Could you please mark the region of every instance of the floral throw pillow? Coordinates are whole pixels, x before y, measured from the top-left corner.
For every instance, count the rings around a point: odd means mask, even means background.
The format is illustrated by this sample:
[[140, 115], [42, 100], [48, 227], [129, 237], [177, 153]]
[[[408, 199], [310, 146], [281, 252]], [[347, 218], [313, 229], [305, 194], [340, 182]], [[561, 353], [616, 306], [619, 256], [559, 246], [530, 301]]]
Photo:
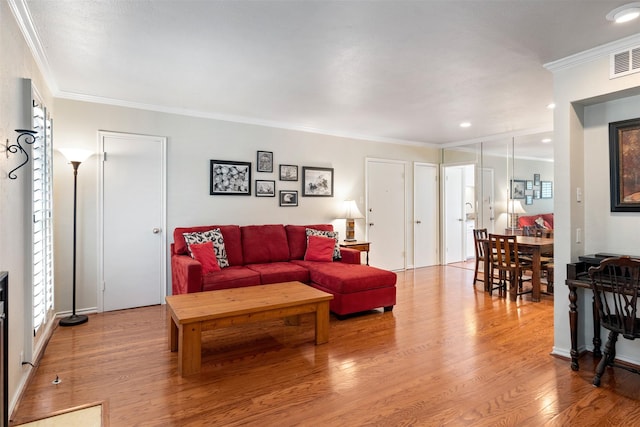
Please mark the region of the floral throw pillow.
[[333, 260], [340, 260], [341, 256], [339, 242], [339, 233], [335, 231], [325, 231], [307, 228], [306, 227], [307, 245], [308, 243], [308, 236], [316, 236], [334, 238], [335, 242], [333, 254]]
[[209, 242], [213, 242], [213, 244], [218, 264], [221, 268], [229, 267], [229, 264], [222, 234], [219, 228], [214, 229], [203, 232], [183, 233], [188, 251], [193, 258], [193, 255], [189, 245], [194, 244], [199, 244]]

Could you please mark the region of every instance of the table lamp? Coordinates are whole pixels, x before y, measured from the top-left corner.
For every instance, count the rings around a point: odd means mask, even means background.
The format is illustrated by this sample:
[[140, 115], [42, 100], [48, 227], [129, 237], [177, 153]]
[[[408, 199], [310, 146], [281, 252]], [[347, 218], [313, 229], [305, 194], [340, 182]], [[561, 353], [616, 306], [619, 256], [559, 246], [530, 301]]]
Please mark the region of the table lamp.
[[347, 200], [344, 201], [342, 218], [346, 218], [346, 236], [345, 241], [351, 242], [356, 241], [355, 237], [355, 219], [360, 219], [365, 218], [359, 210], [354, 200]]

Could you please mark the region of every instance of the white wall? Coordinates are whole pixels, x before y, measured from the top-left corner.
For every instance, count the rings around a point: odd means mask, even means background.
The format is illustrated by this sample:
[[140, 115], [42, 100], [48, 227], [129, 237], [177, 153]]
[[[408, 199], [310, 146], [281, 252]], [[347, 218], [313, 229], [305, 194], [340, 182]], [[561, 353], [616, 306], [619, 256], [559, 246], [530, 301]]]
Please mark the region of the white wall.
[[17, 133], [13, 130], [28, 127], [27, 120], [21, 112], [27, 102], [27, 109], [30, 103], [29, 94], [25, 94], [23, 88], [23, 78], [31, 78], [48, 106], [53, 104], [49, 90], [36, 66], [6, 1], [0, 1], [0, 83], [0, 139], [2, 143], [0, 150], [0, 270], [9, 272], [9, 287], [8, 292], [10, 300], [8, 310], [9, 332], [9, 354], [8, 360], [9, 372], [8, 385], [10, 409], [15, 406], [19, 391], [24, 385], [27, 378], [28, 368], [21, 366], [20, 352], [25, 351], [25, 359], [32, 360], [29, 351], [31, 347], [31, 299], [27, 288], [31, 283], [31, 268], [27, 261], [27, 255], [30, 249], [28, 236], [31, 232], [31, 206], [26, 202], [31, 200], [30, 194], [31, 162], [16, 172], [18, 179], [9, 180], [7, 174], [23, 160], [19, 155], [6, 153], [5, 142], [15, 143]]
[[[56, 99], [56, 147], [77, 147], [96, 150], [98, 130], [166, 136], [168, 140], [167, 242], [171, 244], [173, 229], [178, 226], [213, 224], [253, 224], [280, 223], [305, 224], [332, 221], [337, 230], [344, 236], [344, 220], [334, 220], [344, 199], [354, 199], [364, 213], [365, 157], [424, 162], [438, 162], [439, 150], [409, 145], [387, 144], [251, 125], [76, 101]], [[209, 196], [209, 159], [216, 159], [252, 162], [252, 178], [276, 180], [276, 190], [285, 189], [301, 191], [301, 182], [278, 182], [277, 168], [280, 163], [298, 165], [300, 174], [303, 166], [334, 167], [334, 198], [299, 197], [299, 207], [279, 207], [277, 198], [262, 198], [239, 196]], [[78, 258], [77, 287], [78, 309], [97, 307], [97, 161], [95, 156], [80, 166], [78, 178]], [[56, 288], [56, 311], [69, 310], [71, 303], [71, 246], [72, 170], [58, 154], [54, 160], [56, 168], [54, 179], [55, 194]], [[255, 166], [257, 149], [274, 152], [274, 173], [256, 173]], [[407, 175], [407, 200], [413, 193], [410, 163]], [[364, 220], [356, 221], [356, 237], [364, 238]], [[407, 259], [411, 261], [413, 244], [412, 235], [407, 233]], [[407, 230], [411, 230], [411, 218], [407, 217]], [[406, 212], [414, 212], [411, 203]]]
[[[605, 130], [609, 122], [640, 116], [640, 100], [637, 96], [640, 86], [640, 73], [609, 80], [609, 59], [607, 51], [584, 62], [569, 61], [551, 66], [554, 73], [554, 99], [556, 106], [554, 117], [554, 138], [555, 246], [554, 251], [556, 283], [555, 291], [554, 336], [554, 353], [568, 356], [570, 347], [568, 311], [568, 287], [560, 286], [566, 279], [566, 263], [577, 261], [579, 255], [598, 251], [638, 253], [638, 234], [636, 230], [640, 229], [640, 213], [618, 214], [609, 212], [609, 179], [608, 135]], [[579, 294], [580, 323], [579, 348], [592, 349], [591, 291], [584, 291]], [[640, 348], [632, 343], [621, 343], [616, 356], [640, 365]], [[583, 202], [577, 202], [575, 196], [577, 187], [583, 188]], [[638, 38], [621, 41], [629, 47], [636, 46], [639, 42]], [[582, 242], [576, 242], [576, 231], [579, 227], [583, 231]], [[615, 50], [622, 50], [622, 44], [616, 43]]]

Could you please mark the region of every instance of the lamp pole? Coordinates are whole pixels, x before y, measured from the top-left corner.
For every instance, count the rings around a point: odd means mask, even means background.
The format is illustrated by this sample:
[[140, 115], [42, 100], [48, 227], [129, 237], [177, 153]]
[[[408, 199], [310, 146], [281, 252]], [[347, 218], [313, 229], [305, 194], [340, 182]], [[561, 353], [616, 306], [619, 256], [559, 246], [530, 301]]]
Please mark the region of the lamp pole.
[[82, 324], [88, 322], [88, 316], [84, 315], [76, 315], [76, 252], [77, 218], [77, 180], [78, 168], [81, 162], [79, 161], [71, 161], [74, 172], [74, 193], [73, 206], [73, 257], [72, 286], [73, 292], [72, 315], [62, 319], [59, 322], [60, 326], [72, 326]]

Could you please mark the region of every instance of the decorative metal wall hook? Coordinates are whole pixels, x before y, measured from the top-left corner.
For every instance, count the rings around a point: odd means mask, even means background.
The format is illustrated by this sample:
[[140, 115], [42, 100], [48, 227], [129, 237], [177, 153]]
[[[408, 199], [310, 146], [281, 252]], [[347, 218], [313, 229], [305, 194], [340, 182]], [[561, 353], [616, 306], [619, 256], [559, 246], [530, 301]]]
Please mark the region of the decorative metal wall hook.
[[19, 152], [23, 153], [26, 159], [19, 165], [8, 173], [8, 177], [11, 179], [17, 179], [16, 171], [23, 166], [28, 163], [29, 157], [28, 152], [24, 149], [21, 143], [32, 145], [36, 141], [36, 137], [37, 131], [21, 129], [15, 129], [19, 134], [16, 140], [16, 144], [14, 144], [7, 146], [7, 150], [11, 153], [15, 154]]

